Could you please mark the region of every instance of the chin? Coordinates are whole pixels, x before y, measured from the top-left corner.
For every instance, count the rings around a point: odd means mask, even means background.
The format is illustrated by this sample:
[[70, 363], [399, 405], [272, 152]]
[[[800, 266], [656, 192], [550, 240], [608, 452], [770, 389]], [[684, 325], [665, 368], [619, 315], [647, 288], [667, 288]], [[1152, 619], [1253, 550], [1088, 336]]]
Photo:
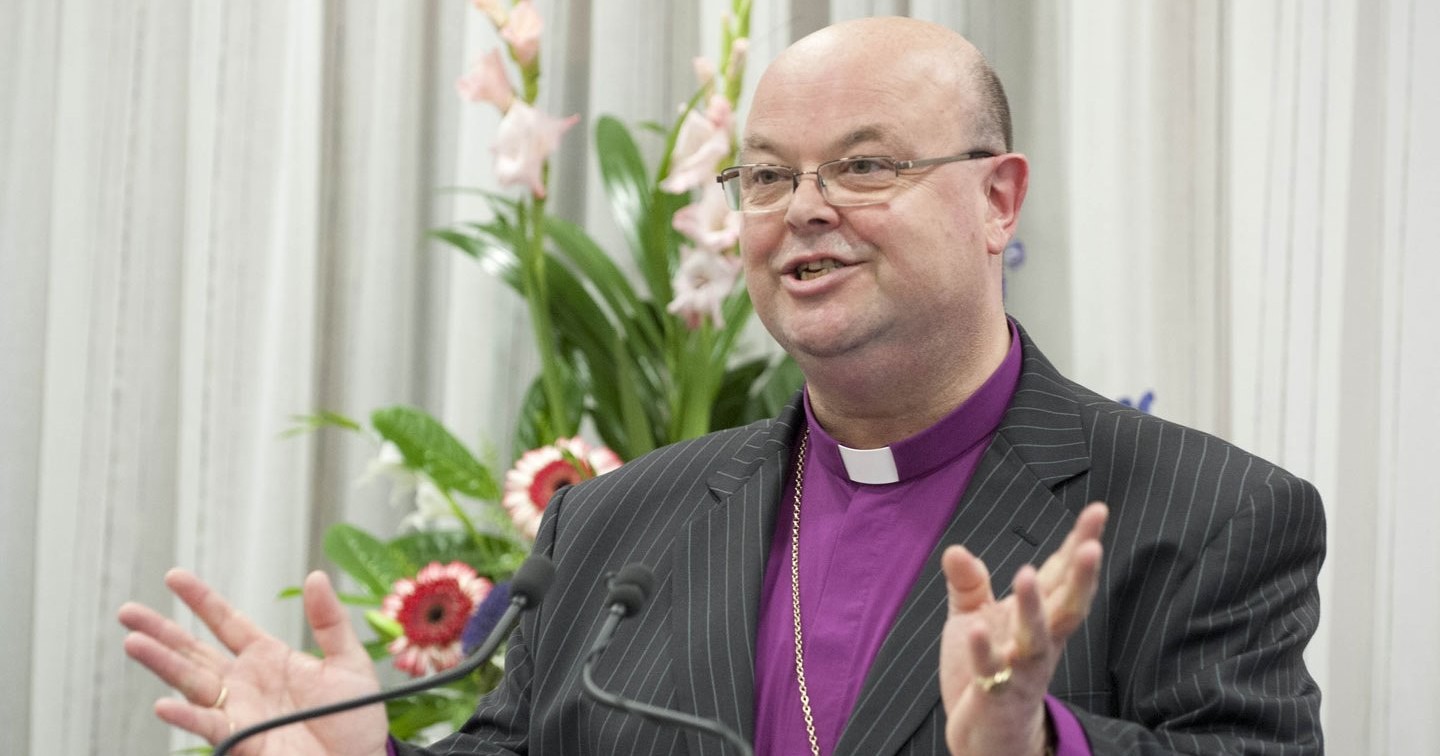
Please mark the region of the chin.
[[816, 359], [832, 359], [860, 354], [869, 337], [857, 334], [838, 331], [829, 331], [824, 333], [788, 334], [786, 339], [778, 339], [787, 352], [799, 359], [803, 358]]

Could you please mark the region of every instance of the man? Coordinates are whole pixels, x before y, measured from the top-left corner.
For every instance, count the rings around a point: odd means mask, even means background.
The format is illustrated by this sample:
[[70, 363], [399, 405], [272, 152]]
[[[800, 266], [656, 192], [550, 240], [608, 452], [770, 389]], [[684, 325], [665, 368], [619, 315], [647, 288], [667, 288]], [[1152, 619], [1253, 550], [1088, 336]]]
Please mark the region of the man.
[[[557, 581], [511, 642], [505, 679], [462, 730], [431, 753], [722, 753], [721, 742], [595, 707], [580, 694], [579, 668], [599, 622], [606, 572], [637, 560], [654, 568], [660, 584], [648, 606], [623, 627], [595, 673], [602, 688], [727, 723], [767, 754], [1319, 753], [1318, 692], [1300, 656], [1316, 625], [1324, 527], [1319, 498], [1308, 484], [1217, 439], [1123, 408], [1062, 378], [1002, 310], [1001, 256], [1018, 220], [1029, 176], [1026, 159], [1011, 150], [1005, 95], [976, 49], [953, 32], [910, 19], [868, 19], [829, 27], [793, 45], [767, 71], [755, 93], [740, 164], [720, 176], [734, 205], [746, 213], [742, 241], [747, 284], [762, 322], [805, 371], [806, 391], [777, 419], [668, 447], [559, 495], [549, 507], [535, 548], [556, 560]], [[126, 650], [186, 696], [156, 704], [162, 719], [213, 740], [259, 719], [375, 689], [373, 673], [323, 575], [306, 581], [306, 611], [326, 660], [300, 655], [261, 633], [191, 575], [173, 572], [166, 580], [235, 656], [197, 641], [148, 608], [125, 606]], [[250, 753], [386, 753], [384, 717], [376, 707], [265, 735]]]

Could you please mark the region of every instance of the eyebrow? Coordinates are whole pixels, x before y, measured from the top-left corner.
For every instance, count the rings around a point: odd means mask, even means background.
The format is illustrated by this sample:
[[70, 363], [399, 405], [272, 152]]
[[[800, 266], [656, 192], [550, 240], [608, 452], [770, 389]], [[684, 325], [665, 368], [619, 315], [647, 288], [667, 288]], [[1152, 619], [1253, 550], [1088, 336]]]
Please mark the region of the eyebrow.
[[[836, 152], [844, 152], [858, 145], [871, 142], [894, 144], [899, 141], [898, 134], [890, 127], [878, 124], [868, 124], [852, 130], [836, 141], [830, 149]], [[742, 143], [741, 158], [749, 160], [744, 157], [753, 151], [778, 155], [781, 150], [775, 142], [763, 136], [747, 135]]]

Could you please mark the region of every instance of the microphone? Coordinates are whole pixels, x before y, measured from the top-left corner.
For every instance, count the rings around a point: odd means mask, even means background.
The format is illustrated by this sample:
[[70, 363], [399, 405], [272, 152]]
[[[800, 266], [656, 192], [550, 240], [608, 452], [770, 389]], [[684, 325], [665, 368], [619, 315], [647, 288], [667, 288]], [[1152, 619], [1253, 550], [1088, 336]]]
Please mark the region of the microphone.
[[477, 649], [457, 666], [424, 679], [390, 689], [347, 700], [295, 712], [258, 723], [237, 731], [217, 745], [211, 756], [223, 756], [239, 742], [254, 735], [283, 726], [410, 695], [463, 678], [488, 661], [499, 645], [508, 636], [524, 610], [537, 606], [550, 584], [554, 574], [554, 564], [544, 555], [532, 554], [521, 565], [511, 580], [511, 597], [508, 607], [494, 628]]
[[610, 579], [610, 590], [606, 600], [606, 616], [598, 635], [588, 652], [582, 668], [582, 679], [585, 693], [602, 705], [658, 723], [711, 734], [722, 738], [744, 756], [753, 756], [753, 749], [740, 735], [721, 722], [639, 702], [605, 691], [596, 684], [593, 675], [593, 668], [612, 640], [620, 622], [638, 612], [653, 590], [655, 579], [650, 569], [642, 564], [632, 563], [624, 566]]

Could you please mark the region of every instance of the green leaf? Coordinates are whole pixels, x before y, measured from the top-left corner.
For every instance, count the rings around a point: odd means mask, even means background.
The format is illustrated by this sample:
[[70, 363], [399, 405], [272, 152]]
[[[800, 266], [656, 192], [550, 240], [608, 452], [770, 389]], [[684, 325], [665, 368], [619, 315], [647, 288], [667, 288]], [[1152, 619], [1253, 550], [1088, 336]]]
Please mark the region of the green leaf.
[[390, 654], [388, 647], [390, 641], [382, 639], [378, 639], [364, 643], [364, 647], [367, 653], [372, 660], [378, 660], [384, 658]]
[[[382, 601], [373, 595], [344, 593], [337, 593], [338, 600], [343, 604], [360, 607], [378, 607]], [[277, 595], [277, 599], [286, 600], [303, 597], [303, 589], [299, 586], [290, 586], [281, 590]]]
[[652, 349], [658, 348], [662, 341], [661, 333], [650, 320], [637, 317], [643, 305], [626, 276], [603, 249], [577, 225], [556, 217], [547, 217], [545, 221], [546, 234], [555, 242], [557, 248], [576, 268], [578, 279], [588, 283], [598, 292], [608, 308], [611, 316], [627, 331], [629, 338], [640, 340]]
[[386, 712], [390, 727], [390, 734], [399, 740], [410, 741], [420, 736], [425, 729], [436, 724], [448, 723], [458, 730], [457, 720], [461, 725], [473, 714], [477, 695], [494, 687], [494, 680], [498, 680], [494, 665], [486, 665], [468, 680], [386, 703]]
[[[662, 307], [675, 298], [671, 281], [679, 265], [679, 245], [685, 241], [673, 227], [674, 214], [690, 202], [690, 194], [670, 194], [657, 187], [652, 195], [651, 209], [647, 219], [642, 255], [637, 261], [653, 300]], [[672, 316], [671, 321], [679, 322]]]
[[747, 411], [752, 404], [751, 393], [760, 377], [768, 366], [766, 358], [758, 358], [733, 367], [725, 373], [714, 401], [711, 416], [711, 427], [716, 429], [735, 427], [750, 422], [752, 418], [747, 417]]
[[324, 552], [333, 562], [367, 588], [376, 596], [382, 597], [388, 594], [395, 581], [413, 575], [413, 569], [385, 544], [359, 528], [345, 523], [333, 525], [326, 533], [323, 542]]
[[616, 344], [617, 357], [615, 361], [619, 416], [616, 420], [623, 429], [626, 444], [623, 450], [615, 450], [625, 459], [634, 459], [656, 448], [653, 420], [646, 411], [640, 390], [644, 383], [635, 364], [629, 358], [623, 344]]
[[512, 239], [513, 231], [506, 223], [493, 222], [489, 224], [470, 224], [476, 233], [472, 235], [450, 230], [437, 230], [429, 232], [432, 237], [448, 243], [477, 260], [485, 272], [503, 281], [519, 294], [524, 292], [521, 276], [519, 259], [515, 252]]
[[772, 417], [777, 414], [800, 388], [804, 382], [804, 377], [796, 363], [787, 355], [783, 355], [763, 379], [756, 396], [758, 403], [758, 417]]
[[363, 430], [361, 425], [348, 417], [338, 413], [329, 411], [321, 411], [312, 415], [294, 415], [290, 418], [295, 425], [282, 433], [282, 437], [291, 437], [327, 427], [335, 427], [357, 432]]
[[615, 336], [614, 326], [580, 280], [568, 268], [548, 255], [546, 273], [551, 290], [551, 306], [552, 324], [557, 329], [562, 352], [589, 348], [593, 345], [607, 345], [613, 343]]
[[596, 150], [599, 160], [603, 183], [617, 222], [633, 249], [638, 252], [642, 247], [643, 229], [650, 211], [651, 184], [640, 152], [627, 128], [619, 120], [609, 116], [602, 116], [596, 124]]
[[374, 411], [371, 417], [372, 424], [382, 437], [391, 442], [400, 450], [408, 465], [424, 472], [441, 488], [462, 493], [478, 500], [493, 500], [498, 498], [500, 491], [489, 469], [481, 463], [440, 423], [424, 411], [409, 407], [395, 406]]
[[[527, 451], [550, 443], [560, 435], [551, 425], [547, 398], [538, 377], [527, 391], [521, 410], [521, 418], [515, 439], [517, 456]], [[584, 411], [584, 400], [587, 392], [578, 380], [568, 364], [561, 362], [565, 365], [562, 386], [566, 404], [565, 412], [572, 425], [578, 425]]]
[[498, 213], [505, 211], [513, 213], [519, 202], [515, 197], [500, 192], [474, 187], [448, 186], [437, 188], [438, 192], [453, 194], [471, 194], [485, 197], [492, 207]]
[[404, 627], [397, 621], [377, 610], [371, 610], [364, 613], [365, 620], [383, 641], [388, 642], [404, 635]]
[[431, 531], [411, 534], [392, 540], [389, 546], [404, 555], [410, 563], [423, 566], [433, 562], [446, 563], [457, 560], [468, 564], [481, 574], [494, 580], [506, 579], [517, 569], [527, 554], [529, 548], [507, 533], [482, 533], [478, 541], [462, 531]]
[[514, 440], [516, 457], [531, 449], [537, 448], [547, 442], [547, 438], [555, 438], [550, 431], [548, 414], [545, 407], [545, 399], [542, 384], [537, 376], [527, 389], [521, 404]]

